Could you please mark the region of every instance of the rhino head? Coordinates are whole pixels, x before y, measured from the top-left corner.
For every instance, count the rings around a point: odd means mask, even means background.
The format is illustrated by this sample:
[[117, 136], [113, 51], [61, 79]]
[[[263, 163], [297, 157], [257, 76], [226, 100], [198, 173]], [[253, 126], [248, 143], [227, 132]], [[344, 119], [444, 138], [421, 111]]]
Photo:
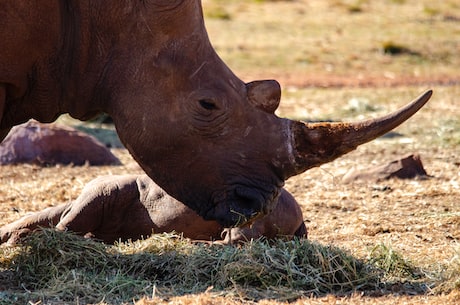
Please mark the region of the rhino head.
[[172, 25], [173, 18], [165, 18], [169, 23], [159, 27], [173, 27], [176, 33], [166, 38], [162, 48], [149, 55], [135, 55], [143, 60], [142, 74], [129, 85], [137, 88], [129, 93], [112, 113], [119, 133], [127, 147], [149, 176], [170, 194], [193, 209], [206, 219], [215, 219], [225, 226], [232, 226], [244, 223], [260, 214], [265, 214], [272, 210], [285, 180], [306, 170], [330, 161], [389, 131], [411, 116], [429, 99], [430, 93], [426, 93], [413, 104], [387, 117], [353, 124], [341, 123], [310, 124], [277, 117], [274, 113], [280, 103], [281, 91], [278, 82], [269, 80], [245, 83], [235, 76], [216, 54], [208, 39], [198, 1], [188, 1], [168, 14], [181, 14], [182, 18]]
[[[305, 123], [277, 117], [274, 113], [280, 101], [281, 92], [279, 84], [272, 80], [245, 83], [233, 74], [212, 48], [205, 29], [200, 0], [152, 0], [113, 2], [110, 6], [98, 1], [64, 1], [58, 6], [50, 2], [28, 10], [28, 17], [19, 27], [11, 20], [3, 19], [2, 41], [6, 41], [0, 53], [0, 139], [11, 126], [32, 117], [42, 121], [53, 121], [59, 113], [69, 112], [72, 116], [83, 120], [100, 111], [108, 112], [113, 118], [121, 140], [148, 175], [167, 192], [193, 209], [206, 219], [214, 219], [227, 227], [242, 224], [273, 209], [285, 180], [306, 170], [330, 161], [391, 130], [413, 115], [430, 98], [431, 92], [427, 92], [410, 105], [386, 117], [358, 123]], [[10, 1], [6, 7], [16, 13], [18, 2]], [[26, 34], [47, 32], [46, 39], [39, 35]], [[48, 22], [34, 22], [34, 19], [44, 20]], [[4, 66], [11, 62], [13, 67]]]

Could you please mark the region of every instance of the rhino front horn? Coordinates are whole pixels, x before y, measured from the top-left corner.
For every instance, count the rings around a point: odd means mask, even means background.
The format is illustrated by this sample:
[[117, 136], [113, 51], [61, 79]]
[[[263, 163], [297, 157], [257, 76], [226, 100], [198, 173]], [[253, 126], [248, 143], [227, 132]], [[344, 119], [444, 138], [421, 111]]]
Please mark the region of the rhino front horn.
[[291, 152], [289, 166], [285, 170], [285, 178], [304, 172], [309, 169], [331, 161], [355, 149], [360, 145], [368, 142], [392, 130], [409, 118], [425, 105], [432, 95], [432, 90], [429, 90], [404, 107], [388, 115], [379, 118], [353, 123], [308, 123], [296, 121], [290, 121], [290, 133], [291, 137], [288, 150]]

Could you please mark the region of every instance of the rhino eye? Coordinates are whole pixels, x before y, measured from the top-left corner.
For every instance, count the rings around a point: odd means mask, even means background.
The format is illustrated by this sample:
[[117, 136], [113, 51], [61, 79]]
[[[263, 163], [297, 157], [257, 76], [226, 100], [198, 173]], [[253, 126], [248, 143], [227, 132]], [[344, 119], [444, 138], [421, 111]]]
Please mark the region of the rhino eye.
[[213, 101], [209, 99], [200, 99], [199, 102], [200, 106], [205, 109], [208, 110], [213, 110], [218, 109], [218, 108], [214, 102], [215, 101]]

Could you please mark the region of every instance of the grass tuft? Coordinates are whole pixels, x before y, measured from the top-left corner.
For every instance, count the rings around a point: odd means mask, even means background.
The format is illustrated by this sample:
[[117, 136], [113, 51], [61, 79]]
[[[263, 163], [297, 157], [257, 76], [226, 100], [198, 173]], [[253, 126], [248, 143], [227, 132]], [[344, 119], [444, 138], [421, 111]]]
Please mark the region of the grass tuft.
[[253, 0], [253, 2], [260, 3], [275, 2], [292, 2], [296, 0]]
[[403, 45], [396, 43], [392, 41], [387, 41], [383, 43], [381, 48], [383, 53], [385, 54], [392, 55], [400, 55], [404, 54], [413, 55], [419, 55], [418, 53]]
[[460, 246], [457, 246], [455, 251], [456, 253], [449, 264], [448, 281], [445, 281], [452, 283], [450, 288], [455, 289], [460, 289]]
[[205, 12], [205, 16], [206, 18], [223, 20], [227, 20], [227, 21], [232, 19], [231, 15], [228, 11], [223, 4], [217, 3], [213, 3], [213, 4], [209, 6]]
[[390, 246], [383, 244], [378, 244], [372, 248], [370, 252], [369, 257], [370, 262], [383, 270], [389, 276], [401, 278], [408, 277], [413, 279], [419, 277], [417, 273], [417, 268], [408, 260], [404, 258], [401, 254], [396, 251]]
[[382, 243], [371, 249], [367, 260], [360, 260], [340, 248], [322, 245], [306, 240], [278, 241], [270, 242], [262, 239], [249, 242], [239, 247], [193, 243], [176, 234], [157, 234], [145, 240], [117, 244], [110, 246], [67, 233], [46, 229], [29, 236], [22, 246], [14, 248], [0, 248], [0, 287], [6, 288], [0, 295], [7, 304], [23, 304], [29, 302], [49, 304], [79, 300], [80, 304], [103, 302], [111, 304], [120, 304], [152, 295], [164, 298], [208, 292], [217, 295], [247, 300], [275, 299], [279, 301], [292, 301], [303, 296], [320, 296], [328, 294], [343, 295], [358, 291], [366, 291], [403, 289], [406, 293], [426, 293], [430, 286], [432, 291], [447, 292], [460, 288], [460, 247], [450, 263], [439, 272], [427, 275], [391, 247]]
[[438, 280], [438, 284], [434, 290], [434, 291], [439, 293], [448, 292], [460, 289], [460, 246], [458, 244], [454, 250], [455, 254], [454, 255], [447, 265], [443, 267], [442, 275]]
[[5, 297], [22, 301], [65, 302], [78, 299], [81, 303], [102, 301], [116, 303], [125, 302], [151, 294], [154, 289], [157, 294], [167, 297], [208, 291], [253, 300], [264, 298], [283, 300], [292, 300], [304, 295], [323, 295], [329, 293], [345, 294], [357, 290], [375, 288], [378, 283], [378, 274], [375, 268], [355, 258], [345, 251], [331, 246], [325, 246], [305, 240], [281, 241], [270, 243], [265, 240], [258, 240], [248, 243], [241, 247], [195, 244], [179, 236], [170, 234], [155, 235], [146, 240], [108, 246], [67, 233], [58, 232], [51, 230], [44, 230], [31, 235], [15, 254], [10, 254], [10, 261], [6, 260], [3, 267], [14, 272], [10, 274], [10, 291], [18, 291]]

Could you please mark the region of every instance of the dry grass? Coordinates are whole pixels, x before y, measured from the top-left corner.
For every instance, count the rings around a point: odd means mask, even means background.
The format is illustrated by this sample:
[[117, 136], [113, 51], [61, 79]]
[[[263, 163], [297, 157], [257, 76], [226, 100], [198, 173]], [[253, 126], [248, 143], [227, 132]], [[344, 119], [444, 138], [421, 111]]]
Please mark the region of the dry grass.
[[[217, 0], [205, 0], [204, 5], [207, 12], [212, 13], [216, 4], [230, 17], [226, 20], [208, 17], [207, 24], [211, 39], [218, 52], [235, 72], [246, 80], [273, 77], [280, 80], [283, 85], [312, 86], [323, 86], [390, 85], [435, 82], [454, 82], [458, 84], [460, 80], [455, 67], [460, 66], [460, 42], [458, 38], [460, 31], [460, 5], [454, 0], [435, 2], [428, 0], [383, 1], [339, 0], [325, 1], [321, 0], [271, 1], [255, 4], [251, 1], [239, 0], [222, 2]], [[401, 47], [407, 52], [394, 53], [385, 51], [389, 45]]]
[[[46, 229], [32, 235], [18, 248], [2, 248], [0, 266], [3, 270], [0, 280], [0, 287], [10, 287], [2, 293], [2, 304], [24, 304], [28, 302], [44, 304], [86, 304], [102, 302], [106, 304], [124, 304], [150, 294], [152, 298], [143, 298], [136, 304], [164, 301], [176, 296], [184, 296], [178, 300], [188, 299], [190, 295], [203, 294], [204, 298], [224, 298], [227, 302], [273, 300], [272, 304], [283, 301], [292, 301], [302, 297], [325, 297], [332, 294], [337, 298], [354, 293], [354, 297], [384, 295], [398, 292], [407, 295], [421, 295], [436, 285], [440, 278], [431, 278], [416, 268], [393, 249], [385, 245], [377, 245], [371, 251], [367, 260], [357, 259], [341, 249], [304, 240], [280, 241], [271, 244], [263, 240], [252, 241], [239, 248], [230, 246], [195, 244], [175, 234], [156, 235], [146, 240], [108, 246], [71, 234]], [[436, 274], [445, 277], [444, 284], [453, 276], [459, 281], [459, 262], [457, 256], [451, 269]], [[452, 292], [455, 287], [442, 287], [445, 291]]]
[[[98, 302], [102, 300], [112, 303], [127, 302], [140, 295], [147, 295], [152, 291], [161, 296], [181, 295], [207, 291], [231, 297], [253, 300], [272, 298], [279, 300], [292, 300], [304, 295], [323, 295], [327, 293], [345, 294], [355, 290], [375, 289], [379, 285], [377, 269], [354, 258], [344, 251], [334, 247], [321, 245], [304, 240], [287, 242], [281, 241], [271, 244], [263, 240], [254, 241], [242, 247], [196, 245], [175, 235], [168, 234], [155, 236], [147, 240], [111, 247], [73, 235], [49, 230], [45, 230], [31, 236], [17, 251], [9, 252], [9, 258], [4, 258], [3, 267], [12, 271], [7, 281], [17, 284], [12, 286], [21, 287], [24, 292], [11, 294], [14, 298], [24, 302], [31, 300], [40, 300], [44, 302], [70, 302], [77, 299], [82, 303]], [[8, 299], [9, 294], [3, 296]]]

